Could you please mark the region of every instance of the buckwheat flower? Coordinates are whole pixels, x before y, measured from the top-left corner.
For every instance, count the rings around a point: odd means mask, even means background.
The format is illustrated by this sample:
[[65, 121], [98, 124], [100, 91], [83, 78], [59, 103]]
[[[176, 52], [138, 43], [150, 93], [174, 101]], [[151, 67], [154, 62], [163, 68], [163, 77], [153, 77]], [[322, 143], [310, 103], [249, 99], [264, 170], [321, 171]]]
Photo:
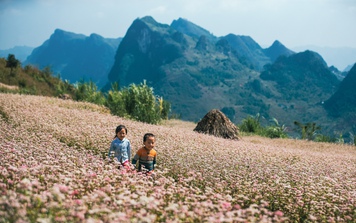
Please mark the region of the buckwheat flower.
[[274, 214], [279, 217], [282, 217], [284, 215], [283, 212], [278, 210], [279, 211], [275, 211]]
[[85, 219], [85, 215], [86, 211], [79, 211], [81, 212], [76, 212], [74, 216], [78, 218], [83, 221]]
[[230, 202], [222, 202], [221, 204], [224, 209], [229, 210], [232, 208], [232, 207]]
[[177, 211], [178, 209], [178, 204], [174, 203], [170, 203], [168, 206], [168, 207], [165, 208], [165, 211]]
[[79, 199], [74, 199], [73, 202], [74, 200], [74, 204], [79, 206], [83, 204], [83, 201]]
[[48, 223], [52, 222], [50, 218], [38, 218], [37, 217], [36, 222], [41, 223]]
[[66, 222], [66, 220], [65, 216], [56, 216], [55, 219], [56, 222]]
[[7, 183], [10, 185], [14, 184], [14, 181], [10, 179], [7, 179]]
[[76, 189], [72, 191], [70, 195], [73, 196], [75, 196], [79, 194], [79, 191]]
[[65, 185], [58, 185], [59, 191], [63, 193], [67, 193], [68, 191], [68, 187]]

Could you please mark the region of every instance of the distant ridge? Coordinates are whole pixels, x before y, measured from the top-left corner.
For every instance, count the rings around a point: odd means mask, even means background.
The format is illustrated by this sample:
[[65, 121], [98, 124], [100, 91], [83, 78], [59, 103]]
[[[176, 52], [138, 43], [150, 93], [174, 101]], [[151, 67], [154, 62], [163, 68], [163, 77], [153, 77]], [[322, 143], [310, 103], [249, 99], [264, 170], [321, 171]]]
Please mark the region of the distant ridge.
[[[330, 115], [338, 117], [348, 115], [352, 114], [350, 113], [356, 114], [356, 93], [355, 89], [356, 79], [356, 62], [351, 69], [347, 74], [340, 84], [337, 91], [326, 101], [325, 102], [325, 107], [329, 112]], [[352, 120], [356, 125], [356, 119]], [[356, 118], [356, 117], [355, 115], [354, 118]]]
[[330, 71], [322, 57], [315, 52], [311, 51], [300, 52], [287, 57], [279, 57], [273, 65], [267, 67], [267, 69], [260, 74], [261, 79], [266, 80], [273, 81], [277, 84], [276, 86], [282, 94], [285, 99], [297, 99], [307, 101], [312, 104], [317, 103], [324, 99], [325, 100], [335, 92], [339, 82], [336, 76]]
[[226, 39], [239, 56], [248, 60], [250, 64], [252, 64], [254, 69], [261, 70], [265, 64], [272, 62], [264, 53], [263, 50], [258, 43], [253, 40], [250, 36], [244, 36], [232, 34], [229, 34], [220, 38], [225, 39]]
[[290, 50], [283, 45], [282, 43], [277, 40], [268, 48], [264, 49], [264, 53], [274, 62], [278, 57], [282, 55], [289, 56], [295, 53], [291, 50]]
[[89, 37], [84, 35], [65, 31], [60, 29], [56, 29], [49, 39], [45, 41], [42, 45], [34, 49], [31, 54], [24, 63], [24, 65], [29, 64], [37, 66], [41, 69], [48, 65], [55, 74], [60, 74], [61, 78], [68, 80], [73, 83], [83, 80], [87, 81], [91, 80], [99, 87], [104, 85], [107, 81], [107, 74], [113, 63], [116, 50], [122, 38], [113, 39], [103, 38], [102, 36], [95, 34], [91, 34]]
[[7, 58], [8, 55], [11, 54], [15, 55], [16, 59], [21, 60], [19, 61], [24, 62], [31, 53], [34, 48], [35, 47], [23, 46], [15, 46], [15, 47], [8, 49], [4, 50], [0, 50], [0, 57]]
[[207, 30], [187, 20], [187, 19], [180, 18], [178, 19], [173, 21], [170, 26], [174, 29], [187, 35], [197, 39], [198, 38], [199, 38], [202, 36], [206, 36], [206, 37], [209, 41], [214, 42], [217, 40], [217, 37], [216, 37]]

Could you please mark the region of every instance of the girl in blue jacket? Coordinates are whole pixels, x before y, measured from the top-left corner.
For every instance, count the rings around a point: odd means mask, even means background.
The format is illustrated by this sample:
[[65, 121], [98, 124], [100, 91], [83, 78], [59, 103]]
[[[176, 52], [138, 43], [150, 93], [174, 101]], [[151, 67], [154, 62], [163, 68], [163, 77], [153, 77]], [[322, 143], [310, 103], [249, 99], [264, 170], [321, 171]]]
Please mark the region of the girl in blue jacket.
[[131, 147], [130, 141], [126, 138], [127, 132], [127, 128], [123, 125], [118, 125], [115, 132], [116, 133], [114, 138], [110, 146], [109, 152], [108, 154], [109, 158], [114, 157], [116, 157], [119, 162], [126, 168], [130, 168]]

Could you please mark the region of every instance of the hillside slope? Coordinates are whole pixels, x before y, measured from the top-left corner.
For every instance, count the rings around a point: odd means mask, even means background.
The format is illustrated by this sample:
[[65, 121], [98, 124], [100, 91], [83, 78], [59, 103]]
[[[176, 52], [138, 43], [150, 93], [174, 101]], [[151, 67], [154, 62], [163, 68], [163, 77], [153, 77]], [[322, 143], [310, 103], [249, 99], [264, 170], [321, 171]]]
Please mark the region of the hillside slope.
[[[239, 221], [252, 222], [299, 222], [303, 221], [322, 222], [327, 220], [352, 222], [356, 220], [356, 149], [350, 146], [290, 140], [269, 140], [257, 137], [246, 137], [239, 141], [227, 140], [197, 133], [182, 127], [153, 125], [135, 122], [112, 116], [103, 108], [92, 104], [46, 97], [9, 94], [0, 94], [0, 160], [1, 166], [0, 176], [2, 192], [0, 199], [0, 212], [5, 221], [55, 221], [74, 222], [78, 221], [129, 222], [135, 221], [160, 222], [174, 221], [189, 222], [235, 222]], [[105, 158], [117, 124], [127, 125], [129, 138], [134, 152], [142, 145], [142, 135], [149, 131], [156, 135], [158, 156], [158, 164], [154, 175], [148, 176], [119, 170], [116, 163], [111, 163]]]
[[[10, 68], [6, 67], [7, 62], [5, 58], [0, 58], [0, 92], [6, 92], [26, 94], [40, 95], [47, 96], [52, 96], [56, 97], [64, 93], [69, 94], [73, 99], [75, 95], [75, 90], [73, 85], [71, 85], [67, 82], [63, 81], [59, 78], [52, 75], [52, 74], [48, 69], [40, 70], [34, 67], [30, 66], [26, 66], [25, 68], [19, 67], [13, 69], [12, 74]], [[7, 85], [7, 87], [3, 86]]]

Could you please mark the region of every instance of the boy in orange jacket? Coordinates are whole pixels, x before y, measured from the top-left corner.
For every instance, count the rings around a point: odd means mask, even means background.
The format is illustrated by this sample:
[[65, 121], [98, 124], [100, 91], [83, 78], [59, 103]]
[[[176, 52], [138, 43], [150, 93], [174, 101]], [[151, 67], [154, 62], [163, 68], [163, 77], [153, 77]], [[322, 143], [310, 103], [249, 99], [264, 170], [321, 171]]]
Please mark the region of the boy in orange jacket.
[[143, 142], [144, 146], [137, 151], [133, 159], [132, 160], [132, 164], [136, 166], [137, 161], [139, 161], [138, 170], [138, 171], [142, 171], [142, 166], [150, 172], [154, 171], [154, 165], [156, 164], [157, 154], [156, 150], [154, 150], [155, 144], [155, 138], [154, 134], [150, 133], [146, 133], [143, 138]]

